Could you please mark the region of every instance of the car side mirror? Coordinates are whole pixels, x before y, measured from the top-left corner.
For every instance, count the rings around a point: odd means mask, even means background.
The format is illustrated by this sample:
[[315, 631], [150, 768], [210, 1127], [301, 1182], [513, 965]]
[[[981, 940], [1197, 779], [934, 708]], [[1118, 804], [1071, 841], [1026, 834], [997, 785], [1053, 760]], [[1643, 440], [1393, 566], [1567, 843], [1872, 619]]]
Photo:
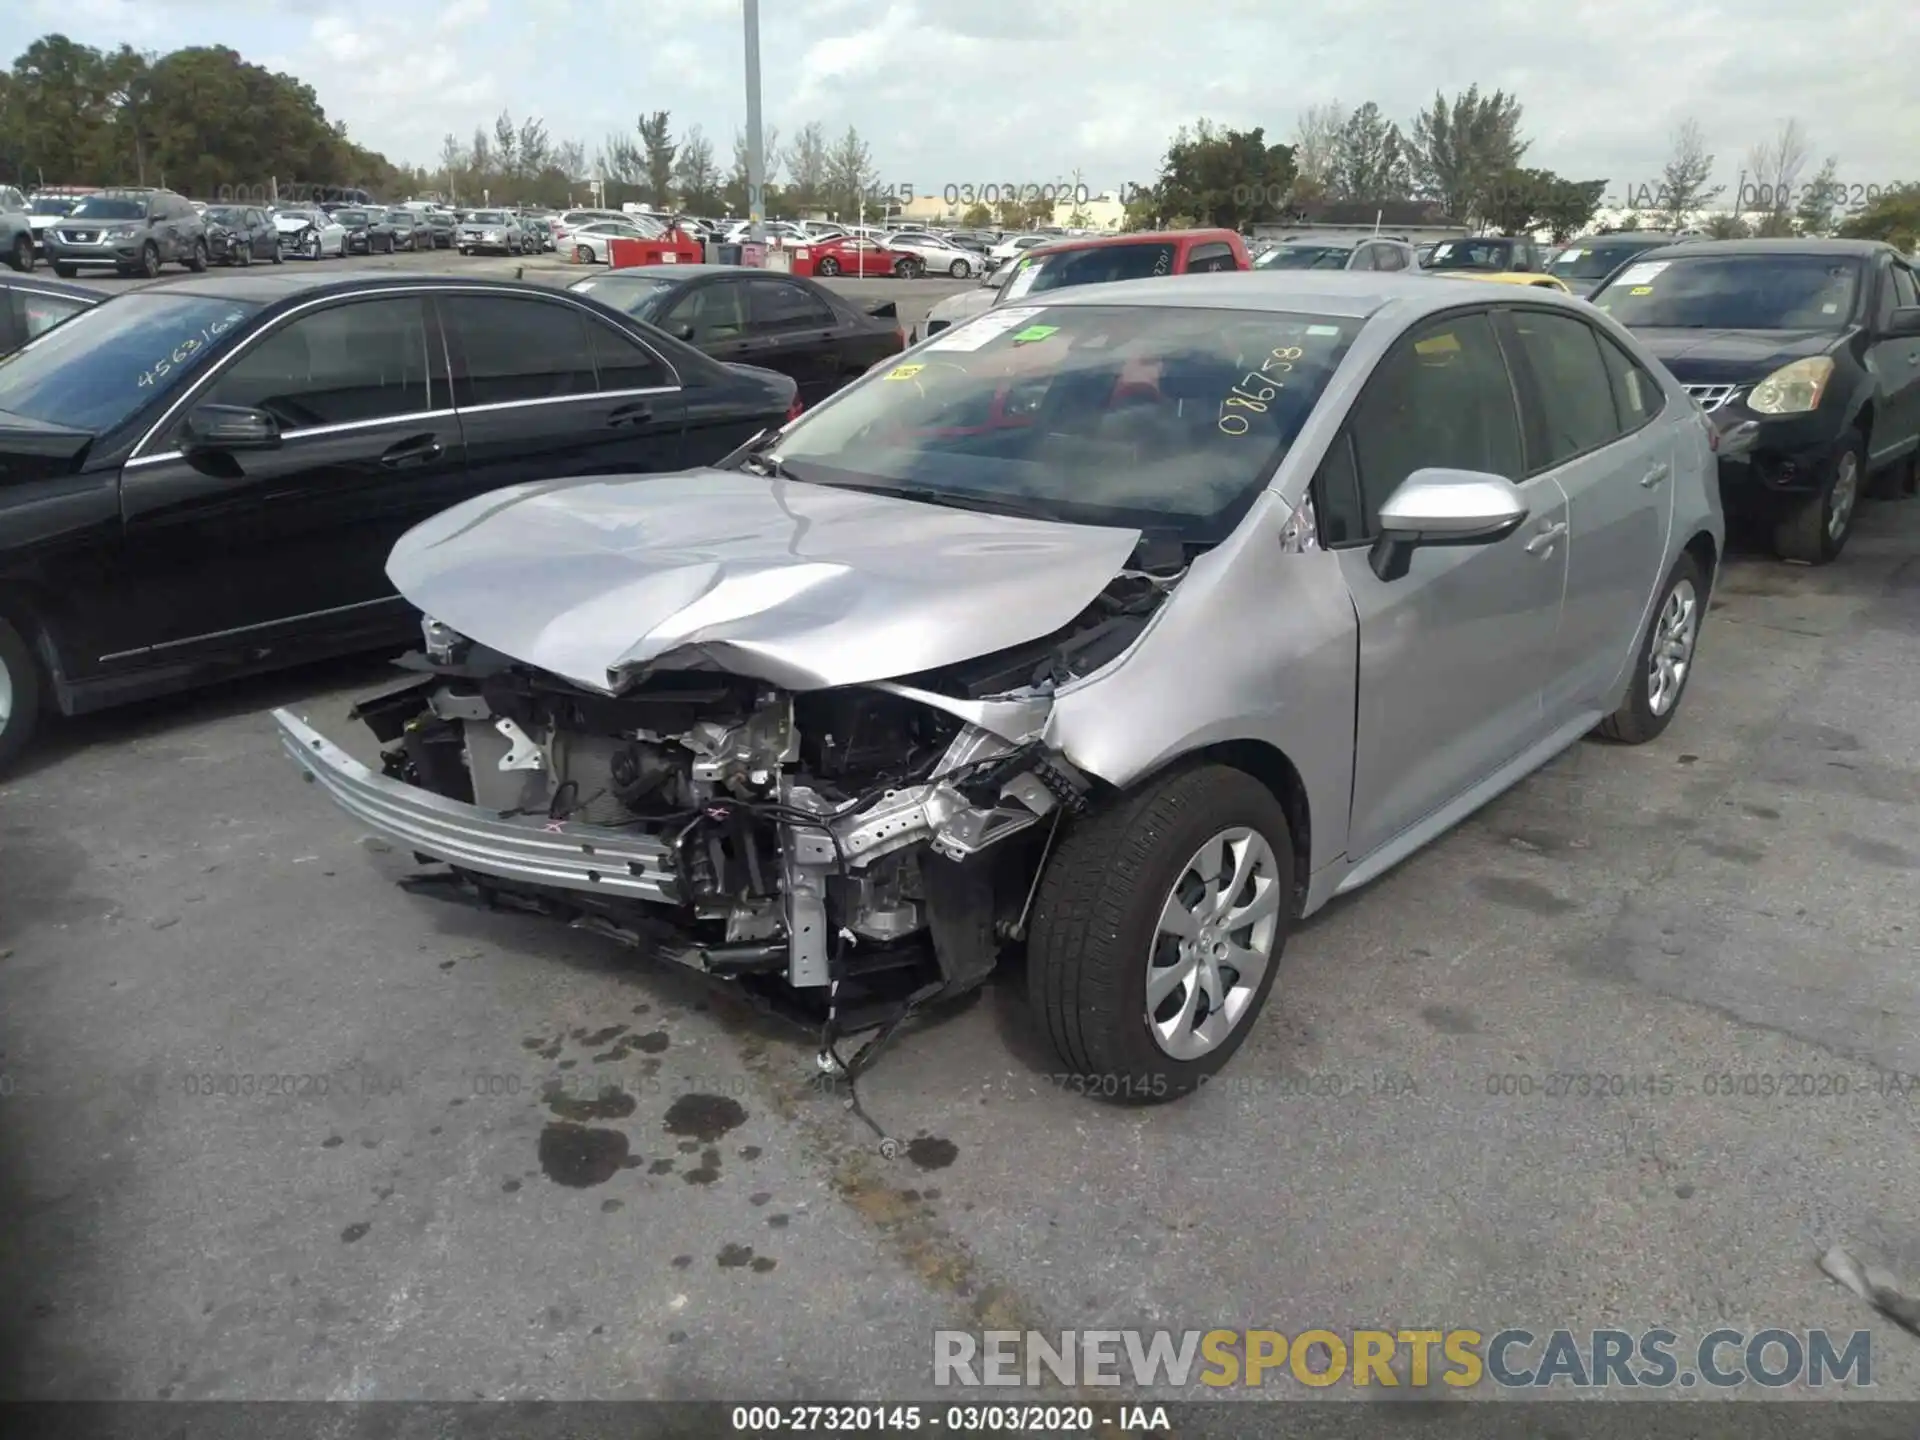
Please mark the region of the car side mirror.
[[692, 342], [696, 334], [696, 327], [690, 323], [682, 323], [674, 328], [672, 332], [676, 337], [683, 341]]
[[1379, 509], [1379, 533], [1368, 557], [1373, 571], [1383, 583], [1398, 580], [1408, 572], [1415, 549], [1436, 546], [1475, 546], [1493, 543], [1512, 534], [1530, 514], [1525, 497], [1509, 479], [1492, 473], [1442, 468], [1424, 468], [1413, 472]]
[[181, 428], [181, 448], [184, 453], [251, 451], [275, 449], [282, 443], [278, 420], [265, 411], [249, 407], [210, 404], [197, 407], [186, 416]]
[[1920, 306], [1898, 307], [1893, 313], [1891, 319], [1884, 332], [1890, 338], [1920, 338]]

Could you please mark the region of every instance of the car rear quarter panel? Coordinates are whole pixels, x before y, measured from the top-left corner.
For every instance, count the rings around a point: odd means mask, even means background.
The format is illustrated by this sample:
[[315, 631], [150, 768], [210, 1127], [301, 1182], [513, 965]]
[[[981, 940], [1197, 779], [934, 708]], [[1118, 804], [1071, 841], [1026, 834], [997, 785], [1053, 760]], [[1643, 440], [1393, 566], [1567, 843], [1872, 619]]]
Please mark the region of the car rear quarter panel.
[[1357, 664], [1357, 620], [1335, 555], [1327, 552], [1284, 553], [1279, 540], [1287, 509], [1269, 492], [1225, 544], [1201, 556], [1135, 646], [1102, 671], [1059, 692], [1045, 735], [1076, 766], [1116, 787], [1129, 788], [1209, 747], [1251, 742], [1284, 756], [1300, 777], [1310, 812], [1311, 868], [1318, 871], [1344, 852], [1351, 792]]

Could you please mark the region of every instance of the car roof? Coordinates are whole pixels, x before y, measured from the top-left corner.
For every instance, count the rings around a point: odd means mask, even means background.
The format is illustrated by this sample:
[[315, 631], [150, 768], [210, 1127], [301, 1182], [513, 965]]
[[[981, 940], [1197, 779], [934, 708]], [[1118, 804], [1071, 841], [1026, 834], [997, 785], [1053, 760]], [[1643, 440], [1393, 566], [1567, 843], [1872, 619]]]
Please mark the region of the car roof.
[[12, 274], [0, 273], [0, 289], [30, 289], [97, 302], [107, 299], [110, 293], [96, 288], [45, 277], [37, 274]]
[[1880, 240], [1832, 239], [1809, 237], [1782, 237], [1733, 240], [1676, 240], [1664, 248], [1677, 255], [1715, 254], [1726, 255], [1798, 255], [1866, 258], [1883, 253], [1898, 254], [1896, 248]]
[[453, 289], [484, 289], [516, 294], [557, 294], [553, 287], [525, 281], [483, 279], [451, 272], [429, 273], [388, 270], [333, 270], [316, 276], [303, 269], [250, 267], [224, 274], [191, 275], [159, 281], [127, 293], [181, 293], [271, 306], [294, 296], [322, 297], [328, 294], [421, 287]]
[[622, 267], [598, 276], [586, 277], [597, 280], [617, 280], [623, 277], [632, 277], [650, 279], [689, 279], [716, 274], [732, 274], [773, 275], [783, 279], [793, 277], [759, 267], [701, 263], [673, 263]]
[[1032, 247], [1026, 252], [1030, 256], [1094, 248], [1104, 248], [1136, 244], [1173, 243], [1189, 240], [1223, 241], [1240, 239], [1236, 232], [1223, 228], [1199, 228], [1182, 230], [1129, 232], [1125, 234], [1075, 237], [1065, 236], [1051, 238], [1044, 244]]
[[1060, 289], [1014, 303], [1031, 306], [1124, 304], [1174, 308], [1229, 309], [1311, 314], [1364, 320], [1392, 303], [1414, 318], [1471, 304], [1496, 300], [1557, 302], [1590, 314], [1586, 306], [1557, 288], [1533, 287], [1504, 296], [1489, 286], [1474, 290], [1438, 282], [1431, 276], [1389, 272], [1314, 271], [1270, 269], [1162, 277]]

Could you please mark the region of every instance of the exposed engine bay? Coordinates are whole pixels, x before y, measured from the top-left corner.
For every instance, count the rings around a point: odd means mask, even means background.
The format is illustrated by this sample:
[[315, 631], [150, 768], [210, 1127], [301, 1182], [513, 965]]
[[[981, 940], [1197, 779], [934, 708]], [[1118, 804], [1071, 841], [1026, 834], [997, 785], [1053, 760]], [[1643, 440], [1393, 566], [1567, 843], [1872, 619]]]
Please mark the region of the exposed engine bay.
[[[381, 742], [383, 775], [501, 820], [522, 819], [577, 854], [601, 846], [610, 867], [542, 876], [535, 865], [463, 865], [461, 849], [422, 842], [417, 858], [450, 866], [446, 878], [490, 904], [532, 909], [767, 992], [846, 1033], [873, 1026], [929, 1000], [962, 994], [988, 978], [1003, 942], [1020, 937], [1055, 825], [1088, 804], [1093, 783], [1041, 740], [1054, 689], [1110, 663], [1136, 638], [1184, 571], [1184, 553], [1155, 558], [1150, 545], [1068, 627], [1048, 637], [923, 676], [795, 693], [749, 677], [705, 669], [697, 652], [664, 659], [616, 694], [596, 693], [487, 649], [428, 619], [425, 650], [400, 662], [419, 678], [354, 710]], [[655, 839], [660, 863], [618, 860], [620, 848]]]

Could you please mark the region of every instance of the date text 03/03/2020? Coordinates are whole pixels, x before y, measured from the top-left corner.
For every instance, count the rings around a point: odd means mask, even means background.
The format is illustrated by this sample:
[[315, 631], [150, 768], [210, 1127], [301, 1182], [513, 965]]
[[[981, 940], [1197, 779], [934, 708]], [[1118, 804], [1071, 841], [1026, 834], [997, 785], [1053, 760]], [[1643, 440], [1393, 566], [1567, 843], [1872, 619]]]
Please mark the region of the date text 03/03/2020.
[[738, 1433], [862, 1433], [895, 1435], [926, 1430], [962, 1434], [993, 1433], [1031, 1433], [1053, 1437], [1082, 1434], [1171, 1430], [1172, 1426], [1165, 1406], [1128, 1404], [1097, 1415], [1092, 1405], [984, 1404], [935, 1405], [878, 1403], [838, 1405], [802, 1404], [732, 1406], [731, 1429]]

